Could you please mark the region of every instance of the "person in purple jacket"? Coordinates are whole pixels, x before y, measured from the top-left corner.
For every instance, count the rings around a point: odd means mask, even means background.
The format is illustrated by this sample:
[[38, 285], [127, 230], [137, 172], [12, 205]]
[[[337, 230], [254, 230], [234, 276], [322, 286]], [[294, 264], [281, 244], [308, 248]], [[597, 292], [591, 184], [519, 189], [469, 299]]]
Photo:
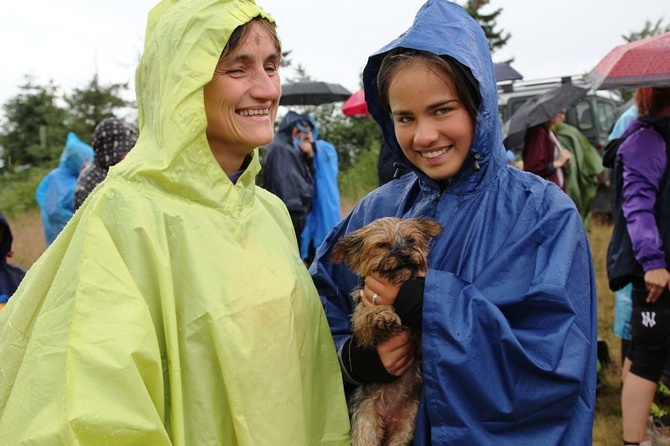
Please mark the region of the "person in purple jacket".
[[615, 226], [608, 250], [607, 265], [610, 287], [615, 291], [629, 283], [633, 285], [632, 294], [633, 306], [631, 321], [633, 340], [623, 367], [622, 412], [624, 445], [647, 444], [645, 437], [656, 430], [647, 431], [651, 403], [670, 351], [670, 240], [670, 176], [667, 164], [670, 141], [670, 88], [646, 88], [638, 88], [635, 96], [639, 117], [631, 122], [625, 133], [629, 135], [619, 148], [613, 170], [614, 203], [613, 214]]

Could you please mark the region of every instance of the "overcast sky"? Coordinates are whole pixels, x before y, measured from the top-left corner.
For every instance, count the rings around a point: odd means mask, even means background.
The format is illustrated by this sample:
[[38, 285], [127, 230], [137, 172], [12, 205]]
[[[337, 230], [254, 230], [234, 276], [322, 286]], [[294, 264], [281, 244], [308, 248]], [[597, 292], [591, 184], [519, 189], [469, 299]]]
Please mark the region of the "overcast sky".
[[[142, 49], [147, 14], [157, 0], [4, 0], [0, 8], [0, 105], [17, 94], [27, 74], [34, 76], [39, 84], [51, 80], [65, 90], [86, 86], [97, 70], [101, 83], [130, 82], [132, 89], [134, 71]], [[670, 0], [639, 0], [622, 3], [609, 0], [562, 0], [558, 1], [492, 0], [483, 12], [502, 7], [497, 26], [512, 35], [505, 48], [493, 54], [494, 63], [514, 57], [513, 67], [528, 79], [587, 73], [614, 47], [625, 42], [620, 35], [643, 29], [646, 20], [670, 22]], [[257, 0], [258, 4], [276, 19], [284, 50], [291, 50], [292, 63], [303, 65], [309, 75], [318, 80], [340, 83], [352, 92], [359, 88], [361, 72], [369, 56], [409, 27], [423, 0]]]

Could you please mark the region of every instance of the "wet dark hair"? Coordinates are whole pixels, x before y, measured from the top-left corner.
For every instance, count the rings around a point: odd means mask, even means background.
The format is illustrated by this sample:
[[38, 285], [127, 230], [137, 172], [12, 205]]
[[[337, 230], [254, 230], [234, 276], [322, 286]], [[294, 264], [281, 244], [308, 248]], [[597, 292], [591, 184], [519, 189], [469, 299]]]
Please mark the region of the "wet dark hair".
[[248, 22], [235, 28], [227, 42], [220, 57], [220, 58], [224, 58], [237, 49], [238, 47], [250, 33], [252, 23], [257, 23], [267, 30], [273, 41], [279, 58], [281, 59], [282, 45], [276, 30], [276, 26], [266, 18], [258, 16]]
[[654, 118], [659, 116], [663, 109], [670, 105], [670, 87], [657, 88], [653, 87], [643, 87], [637, 89], [635, 96], [635, 102], [638, 108], [638, 116]]
[[475, 123], [481, 99], [475, 80], [467, 75], [464, 67], [453, 59], [447, 56], [442, 57], [426, 51], [400, 48], [390, 52], [384, 57], [377, 76], [378, 91], [380, 104], [386, 113], [391, 113], [388, 95], [391, 82], [400, 69], [416, 64], [423, 64], [432, 70], [441, 71], [447, 75], [461, 102]]

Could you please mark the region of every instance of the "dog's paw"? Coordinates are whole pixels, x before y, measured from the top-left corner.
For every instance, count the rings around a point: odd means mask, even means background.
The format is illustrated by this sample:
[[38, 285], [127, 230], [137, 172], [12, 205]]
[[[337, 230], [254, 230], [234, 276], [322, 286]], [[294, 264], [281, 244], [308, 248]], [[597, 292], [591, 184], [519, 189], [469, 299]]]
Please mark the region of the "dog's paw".
[[374, 317], [372, 324], [376, 330], [382, 333], [390, 332], [392, 335], [400, 331], [401, 321], [399, 317], [391, 306], [385, 306], [373, 315]]

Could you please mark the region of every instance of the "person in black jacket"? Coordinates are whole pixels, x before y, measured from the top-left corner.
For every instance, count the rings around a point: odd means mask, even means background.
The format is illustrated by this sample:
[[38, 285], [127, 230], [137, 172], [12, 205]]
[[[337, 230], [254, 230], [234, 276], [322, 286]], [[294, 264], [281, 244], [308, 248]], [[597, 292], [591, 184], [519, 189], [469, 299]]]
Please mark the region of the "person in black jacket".
[[309, 121], [306, 117], [290, 110], [281, 122], [272, 142], [268, 147], [265, 159], [263, 173], [263, 187], [280, 198], [285, 204], [290, 214], [298, 243], [311, 207], [314, 193], [314, 164], [313, 160], [316, 150], [316, 146], [311, 132], [309, 128]]

